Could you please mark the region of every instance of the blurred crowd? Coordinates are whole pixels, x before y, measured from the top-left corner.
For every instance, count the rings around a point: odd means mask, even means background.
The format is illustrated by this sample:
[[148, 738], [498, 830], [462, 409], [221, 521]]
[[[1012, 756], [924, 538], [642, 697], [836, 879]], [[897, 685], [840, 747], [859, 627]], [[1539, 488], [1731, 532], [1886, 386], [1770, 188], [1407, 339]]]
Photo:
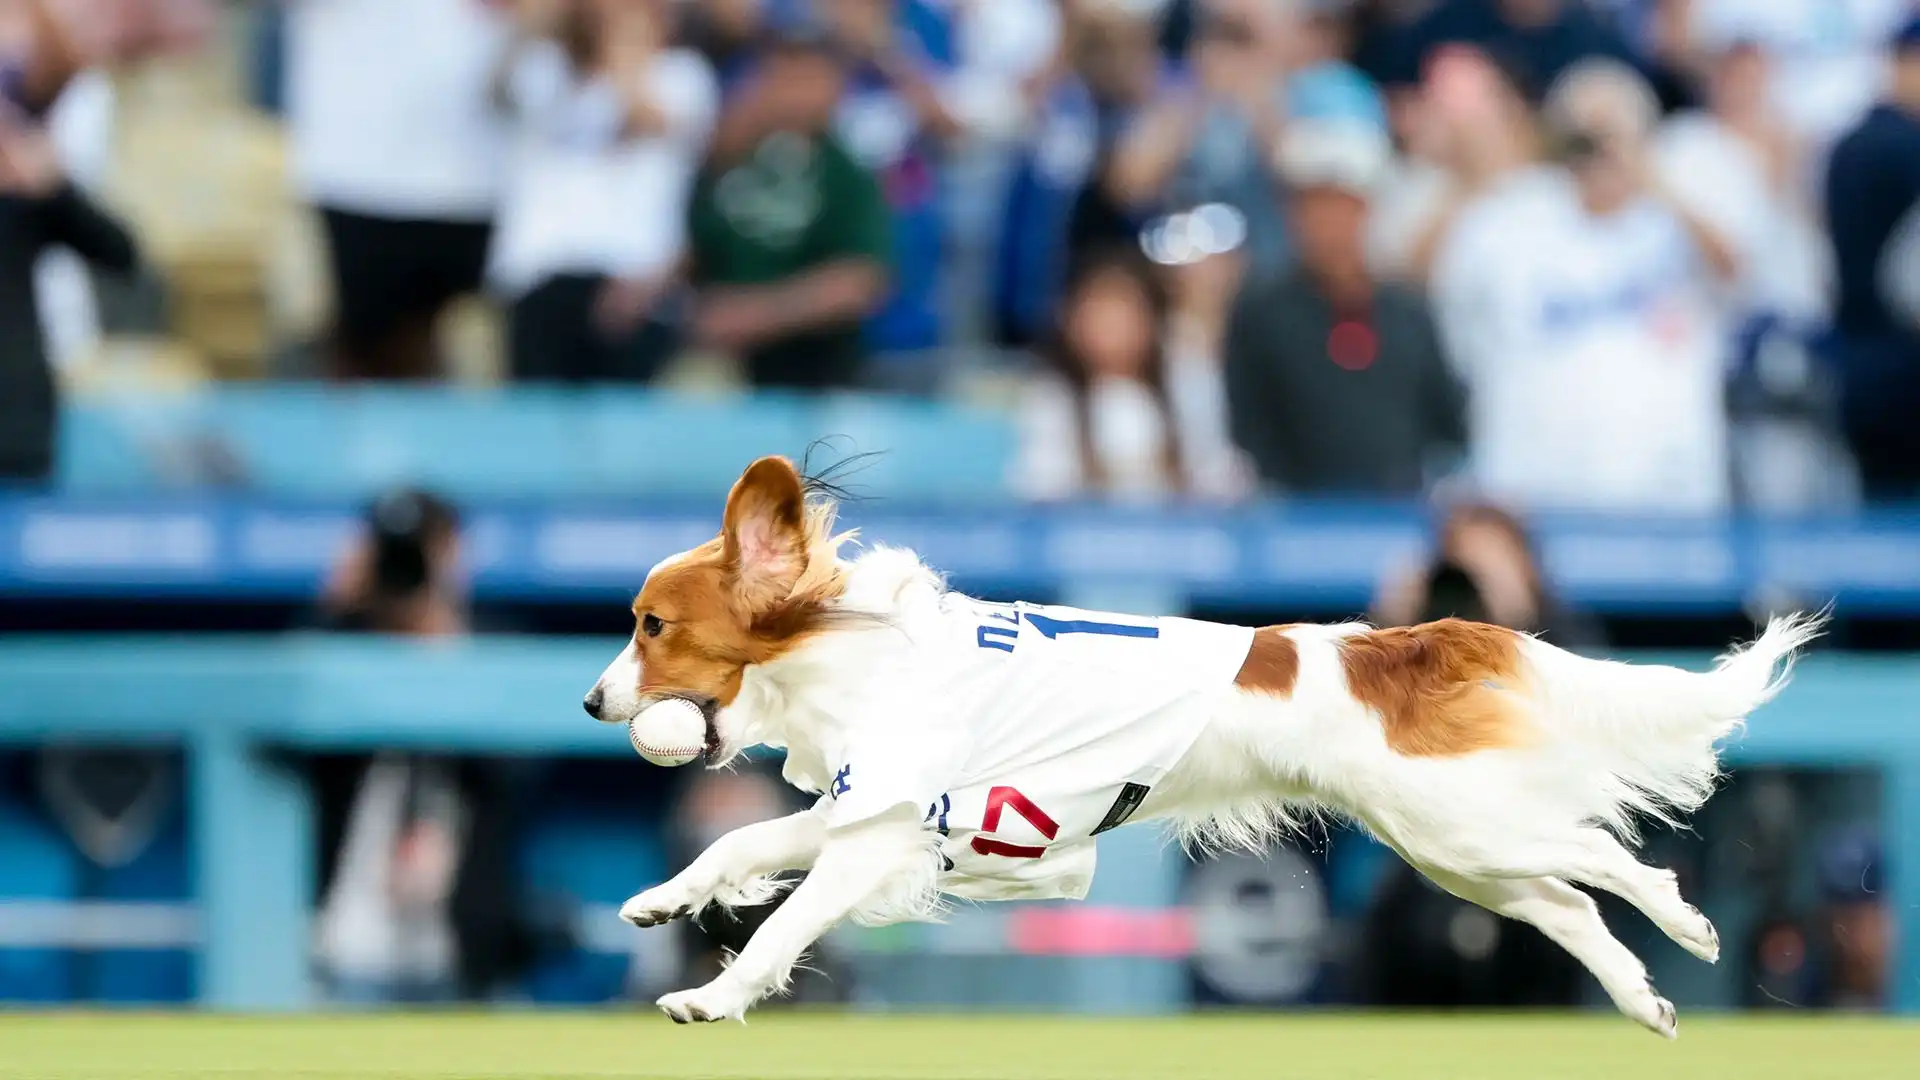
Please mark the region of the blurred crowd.
[[[727, 363], [750, 388], [948, 394], [984, 370], [1017, 375], [1023, 453], [1010, 480], [1026, 497], [1244, 497], [1254, 492], [1399, 496], [1455, 484], [1514, 505], [1632, 511], [1795, 510], [1914, 496], [1920, 481], [1920, 157], [1920, 24], [1909, 0], [291, 0], [245, 7], [260, 108], [282, 119], [295, 189], [323, 227], [332, 302], [321, 366], [335, 379], [445, 378], [441, 317], [454, 299], [479, 293], [503, 313], [506, 376], [524, 382], [647, 383], [693, 355]], [[0, 4], [0, 306], [31, 303], [32, 262], [52, 246], [125, 270], [137, 252], [48, 146], [47, 117], [97, 73], [207, 42], [238, 9], [209, 0], [7, 0]], [[0, 474], [48, 475], [53, 386], [32, 321], [9, 318], [0, 351]]]

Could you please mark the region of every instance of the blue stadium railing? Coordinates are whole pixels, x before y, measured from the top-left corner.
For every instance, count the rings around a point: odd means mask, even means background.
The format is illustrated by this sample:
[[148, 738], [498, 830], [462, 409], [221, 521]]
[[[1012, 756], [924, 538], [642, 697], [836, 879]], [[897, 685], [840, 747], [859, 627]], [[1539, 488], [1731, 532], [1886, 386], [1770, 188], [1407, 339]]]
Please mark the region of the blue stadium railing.
[[[1006, 413], [866, 394], [717, 396], [628, 389], [479, 389], [230, 385], [209, 389], [84, 398], [66, 408], [57, 499], [0, 498], [0, 592], [122, 591], [265, 597], [309, 595], [365, 500], [398, 483], [435, 487], [468, 509], [475, 587], [482, 596], [608, 598], [633, 588], [657, 558], [711, 535], [722, 495], [752, 457], [780, 451], [825, 468], [860, 454], [838, 478], [861, 500], [845, 514], [869, 539], [912, 546], [966, 586], [986, 591], [1058, 594], [1087, 585], [1124, 590], [1163, 609], [1186, 603], [1358, 610], [1385, 569], [1420, 552], [1429, 522], [1418, 507], [1287, 502], [1234, 509], [1021, 508], [1007, 499], [1017, 436]], [[1601, 610], [1737, 609], [1756, 600], [1836, 599], [1848, 609], [1920, 613], [1920, 507], [1837, 519], [1748, 521], [1549, 517], [1537, 521], [1547, 573], [1569, 601]]]
[[[1423, 554], [1431, 522], [1418, 506], [1293, 502], [1234, 509], [1073, 506], [1030, 508], [1004, 502], [969, 506], [879, 497], [843, 508], [843, 520], [869, 541], [912, 547], [965, 588], [1039, 596], [1090, 588], [1156, 597], [1151, 606], [1170, 611], [1191, 603], [1245, 609], [1360, 610], [1384, 572]], [[1596, 610], [1651, 613], [1692, 610], [1736, 611], [1758, 599], [1816, 604], [1835, 599], [1848, 612], [1920, 613], [1920, 513], [1892, 510], [1836, 519], [1678, 520], [1544, 516], [1535, 521], [1548, 577], [1568, 601]], [[355, 527], [359, 506], [352, 501], [150, 494], [124, 496], [0, 497], [0, 594], [150, 594], [297, 599], [311, 594]], [[617, 601], [637, 587], [655, 561], [715, 535], [725, 483], [716, 483], [704, 499], [638, 502], [627, 499], [468, 503], [467, 553], [476, 592], [481, 597]]]
[[[0, 649], [0, 746], [130, 744], [181, 746], [187, 756], [189, 846], [200, 928], [198, 990], [204, 1004], [231, 1009], [299, 1008], [310, 1003], [308, 960], [314, 815], [305, 786], [289, 766], [288, 752], [409, 748], [472, 753], [630, 757], [623, 735], [579, 714], [578, 697], [619, 643], [597, 640], [495, 638], [451, 645], [303, 636], [163, 639], [101, 637], [8, 640]], [[1762, 710], [1732, 751], [1735, 763], [1876, 768], [1884, 778], [1883, 826], [1892, 882], [1889, 902], [1901, 921], [1895, 1004], [1909, 1013], [1920, 1009], [1920, 798], [1920, 662], [1814, 656], [1785, 696]], [[1061, 1008], [1177, 1008], [1185, 993], [1177, 963], [1147, 958], [1105, 958], [1080, 964], [1057, 990]], [[1116, 833], [1102, 848], [1103, 867], [1091, 901], [1120, 907], [1165, 905], [1177, 899], [1177, 868], [1150, 831]], [[615, 880], [608, 895], [582, 898], [601, 905], [621, 900]]]

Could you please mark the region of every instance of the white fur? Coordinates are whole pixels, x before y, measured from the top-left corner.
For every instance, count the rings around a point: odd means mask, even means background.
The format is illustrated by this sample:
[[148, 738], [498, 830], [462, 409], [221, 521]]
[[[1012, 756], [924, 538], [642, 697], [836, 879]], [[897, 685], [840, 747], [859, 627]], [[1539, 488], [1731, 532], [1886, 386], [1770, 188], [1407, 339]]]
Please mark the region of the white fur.
[[[1680, 898], [1672, 873], [1640, 863], [1628, 848], [1637, 815], [1668, 820], [1699, 807], [1718, 777], [1717, 743], [1784, 686], [1784, 664], [1821, 629], [1820, 615], [1774, 619], [1757, 641], [1722, 658], [1709, 673], [1586, 659], [1528, 637], [1522, 644], [1535, 739], [1526, 746], [1451, 757], [1407, 757], [1389, 749], [1379, 718], [1348, 692], [1338, 642], [1364, 625], [1304, 626], [1288, 630], [1301, 661], [1294, 691], [1286, 697], [1231, 692], [1187, 755], [1155, 788], [1135, 820], [1159, 820], [1200, 846], [1258, 849], [1310, 816], [1330, 814], [1360, 824], [1449, 891], [1501, 914], [1533, 923], [1588, 967], [1624, 1013], [1663, 1035], [1675, 1035], [1674, 1009], [1654, 992], [1639, 961], [1606, 930], [1591, 899], [1568, 883], [1604, 888], [1633, 903], [1681, 945], [1710, 962], [1719, 954], [1717, 936], [1706, 918]], [[876, 819], [837, 833], [811, 812], [744, 828], [722, 839], [673, 880], [629, 900], [622, 915], [645, 926], [716, 904], [766, 898], [765, 876], [780, 870], [813, 869], [721, 976], [706, 987], [661, 998], [660, 1007], [679, 1021], [739, 1017], [758, 998], [782, 989], [805, 948], [841, 919], [875, 922], [935, 918], [941, 911], [929, 830], [913, 815]], [[773, 663], [748, 668], [738, 699], [715, 720], [726, 753], [761, 743], [787, 748], [789, 778], [820, 790], [831, 774], [820, 747], [838, 723], [832, 705], [914, 647], [915, 627], [937, 616], [943, 583], [910, 552], [879, 547], [850, 561], [841, 606], [881, 617], [822, 635]], [[912, 705], [902, 702], [900, 723], [913, 723]], [[617, 675], [612, 667], [602, 681], [610, 695]]]
[[602, 695], [602, 704], [596, 715], [602, 722], [628, 724], [638, 715], [642, 707], [638, 689], [642, 684], [644, 674], [635, 641], [629, 638], [624, 648], [609, 665], [598, 679], [593, 690]]

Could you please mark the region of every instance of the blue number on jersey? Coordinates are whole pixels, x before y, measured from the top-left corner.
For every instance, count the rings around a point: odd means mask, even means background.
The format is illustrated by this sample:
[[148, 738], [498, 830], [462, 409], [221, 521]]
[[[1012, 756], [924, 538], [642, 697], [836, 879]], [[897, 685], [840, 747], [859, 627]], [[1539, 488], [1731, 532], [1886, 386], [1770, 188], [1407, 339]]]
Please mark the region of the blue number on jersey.
[[1028, 623], [1050, 641], [1063, 634], [1084, 634], [1153, 639], [1159, 636], [1158, 626], [1111, 623], [1086, 620], [1058, 620], [1033, 612], [1026, 612], [1025, 617]]
[[[950, 837], [948, 816], [951, 811], [951, 800], [950, 793], [943, 793], [938, 802], [930, 805], [925, 821], [935, 823], [935, 828], [941, 837]], [[942, 871], [953, 871], [955, 864], [951, 858], [941, 853]]]
[[1077, 634], [1152, 639], [1159, 638], [1159, 628], [1154, 625], [1142, 625], [1083, 620], [1058, 619], [1032, 611], [1026, 611], [1015, 615], [989, 611], [988, 618], [1014, 625], [981, 625], [977, 631], [977, 643], [980, 647], [1013, 653], [1018, 636], [1018, 622], [1021, 617], [1047, 640], [1056, 640], [1060, 635]]

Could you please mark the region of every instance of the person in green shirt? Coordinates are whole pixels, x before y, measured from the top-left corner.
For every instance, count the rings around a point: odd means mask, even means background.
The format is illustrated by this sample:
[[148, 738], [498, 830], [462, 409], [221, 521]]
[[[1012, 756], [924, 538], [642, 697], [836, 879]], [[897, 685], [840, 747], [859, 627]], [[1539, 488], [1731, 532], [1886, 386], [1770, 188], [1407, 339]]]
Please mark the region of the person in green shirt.
[[833, 114], [847, 83], [847, 62], [833, 38], [815, 27], [791, 28], [772, 44], [758, 72], [719, 126], [712, 161], [695, 186], [689, 213], [690, 280], [695, 290], [693, 333], [698, 345], [738, 355], [755, 388], [828, 389], [856, 385], [868, 359], [862, 324], [887, 298], [890, 243], [887, 205], [874, 177], [858, 164], [832, 133]]

